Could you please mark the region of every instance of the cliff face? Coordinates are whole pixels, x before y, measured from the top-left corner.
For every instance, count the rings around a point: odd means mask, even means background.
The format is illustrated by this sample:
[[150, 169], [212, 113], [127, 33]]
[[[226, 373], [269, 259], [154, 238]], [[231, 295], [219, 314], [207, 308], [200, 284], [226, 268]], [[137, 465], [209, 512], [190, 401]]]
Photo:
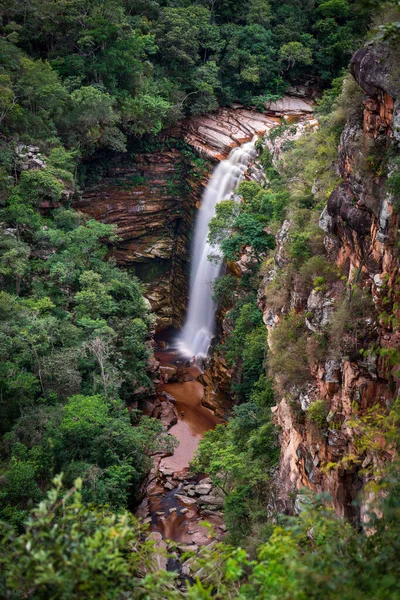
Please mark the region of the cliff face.
[[[398, 256], [399, 216], [394, 207], [396, 198], [388, 191], [387, 178], [397, 168], [391, 150], [400, 138], [400, 88], [395, 58], [384, 45], [371, 45], [359, 50], [352, 59], [351, 72], [364, 93], [362, 121], [350, 118], [342, 134], [338, 155], [338, 167], [342, 182], [332, 193], [320, 219], [320, 226], [325, 233], [324, 243], [330, 261], [341, 267], [346, 279], [322, 291], [314, 290], [304, 297], [295, 280], [286, 311], [293, 310], [303, 315], [309, 332], [319, 333], [330, 320], [338, 294], [362, 281], [361, 287], [370, 292], [379, 318], [376, 324], [368, 318], [364, 320], [362, 340], [342, 339], [340, 353], [323, 361], [315, 360], [307, 384], [299, 387], [292, 398], [283, 396], [274, 410], [276, 422], [281, 429], [281, 456], [277, 481], [278, 504], [281, 509], [294, 510], [291, 492], [306, 487], [318, 492], [327, 492], [331, 495], [336, 512], [357, 522], [363, 518], [369, 499], [361, 493], [369, 477], [362, 469], [378, 459], [374, 452], [364, 451], [360, 461], [342, 462], [346, 456], [357, 454], [356, 435], [351, 423], [356, 408], [358, 415], [377, 404], [387, 408], [396, 396], [399, 384], [398, 373], [399, 365], [388, 359], [388, 355], [396, 356], [400, 347], [400, 335], [396, 327], [399, 316], [399, 263]], [[318, 399], [326, 400], [328, 426], [324, 432], [293, 410], [293, 404], [304, 416], [311, 403]], [[260, 291], [260, 302], [267, 327], [272, 331], [280, 318], [268, 304]], [[275, 262], [280, 267], [285, 260], [285, 242], [290, 223], [285, 223], [278, 240]], [[339, 468], [330, 469], [320, 468], [329, 463], [341, 464]], [[368, 346], [376, 350], [365, 354], [362, 349]]]
[[118, 263], [132, 270], [144, 282], [146, 294], [157, 317], [157, 325], [159, 329], [179, 324], [186, 299], [187, 264], [189, 260], [189, 238], [194, 214], [195, 198], [201, 195], [203, 183], [202, 178], [177, 148], [165, 149], [153, 153], [137, 154], [132, 158], [120, 157], [108, 166], [100, 184], [86, 189], [81, 199], [75, 204], [75, 208], [103, 222], [116, 225], [119, 240], [112, 249], [112, 254]]
[[216, 161], [226, 158], [231, 149], [279, 124], [283, 109], [294, 115], [308, 115], [312, 110], [311, 105], [301, 99], [286, 99], [282, 106], [271, 106], [267, 115], [248, 110], [240, 106], [219, 110], [212, 114], [185, 119], [159, 140], [159, 149], [151, 153], [112, 157], [99, 184], [86, 188], [81, 198], [75, 202], [75, 208], [103, 222], [116, 225], [120, 239], [112, 249], [112, 253], [118, 263], [133, 270], [145, 285], [145, 293], [157, 318], [157, 329], [181, 325], [186, 306], [189, 277], [190, 243], [196, 207], [199, 203], [211, 169]]

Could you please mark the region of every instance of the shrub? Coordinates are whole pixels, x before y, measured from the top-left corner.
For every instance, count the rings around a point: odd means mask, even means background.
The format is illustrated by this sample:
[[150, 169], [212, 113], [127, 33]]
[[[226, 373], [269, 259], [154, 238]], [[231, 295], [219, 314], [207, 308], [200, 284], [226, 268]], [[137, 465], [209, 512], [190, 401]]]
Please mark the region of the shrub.
[[376, 319], [376, 313], [371, 294], [366, 290], [361, 290], [357, 288], [352, 293], [350, 297], [343, 298], [339, 301], [336, 309], [330, 319], [328, 329], [330, 340], [330, 347], [332, 352], [336, 353], [341, 349], [355, 359], [358, 357], [359, 349], [364, 346], [366, 337], [370, 328], [370, 323]]
[[308, 259], [301, 267], [298, 274], [298, 283], [304, 292], [305, 293], [310, 293], [313, 287], [320, 286], [332, 283], [338, 279], [340, 275], [340, 271], [338, 270], [337, 266], [327, 261], [325, 257], [320, 255], [315, 255]]
[[396, 170], [390, 176], [386, 183], [386, 187], [388, 191], [396, 197], [393, 204], [395, 213], [400, 213], [400, 171]]
[[311, 422], [315, 424], [322, 429], [327, 427], [327, 421], [326, 419], [329, 413], [329, 409], [325, 400], [324, 399], [320, 399], [313, 402], [309, 407], [307, 411], [307, 419]]
[[289, 267], [287, 270], [278, 272], [274, 279], [266, 285], [264, 295], [267, 306], [276, 312], [280, 311], [288, 305], [290, 300], [290, 296], [292, 279]]
[[278, 386], [284, 390], [288, 390], [293, 386], [299, 386], [303, 385], [310, 380], [311, 375], [307, 358], [307, 330], [302, 316], [292, 312], [274, 329], [271, 335], [269, 361], [270, 375], [278, 380]]

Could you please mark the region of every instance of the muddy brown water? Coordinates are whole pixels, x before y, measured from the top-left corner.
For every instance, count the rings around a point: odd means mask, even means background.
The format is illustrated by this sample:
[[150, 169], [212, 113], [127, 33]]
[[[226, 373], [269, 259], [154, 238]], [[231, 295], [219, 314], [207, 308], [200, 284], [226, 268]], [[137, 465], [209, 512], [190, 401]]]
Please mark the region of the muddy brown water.
[[169, 433], [175, 436], [179, 440], [179, 445], [175, 450], [173, 455], [162, 460], [162, 465], [175, 471], [181, 471], [188, 466], [193, 457], [201, 439], [206, 431], [212, 429], [220, 422], [212, 411], [202, 406], [201, 402], [204, 392], [203, 386], [195, 380], [178, 383], [170, 383], [161, 385], [161, 389], [171, 395], [176, 401], [175, 405], [178, 413], [178, 423], [170, 428]]
[[196, 366], [183, 368], [183, 363], [175, 352], [166, 349], [154, 353], [162, 365], [175, 364], [185, 373], [185, 382], [161, 383], [158, 388], [159, 393], [165, 392], [174, 398], [178, 417], [178, 422], [169, 429], [169, 433], [175, 436], [179, 443], [173, 454], [160, 460], [159, 468], [168, 469], [174, 472], [174, 478], [170, 480], [175, 488], [169, 491], [160, 484], [155, 492], [148, 497], [151, 519], [151, 530], [160, 532], [163, 538], [186, 544], [197, 544], [202, 545], [208, 541], [208, 530], [199, 523], [206, 520], [217, 527], [221, 523], [221, 516], [210, 514], [204, 517], [196, 503], [184, 502], [175, 496], [184, 493], [183, 486], [192, 483], [198, 483], [205, 475], [190, 476], [189, 471], [189, 465], [205, 432], [215, 427], [220, 421], [212, 411], [202, 406], [201, 402], [204, 392], [203, 386], [197, 379], [202, 371]]

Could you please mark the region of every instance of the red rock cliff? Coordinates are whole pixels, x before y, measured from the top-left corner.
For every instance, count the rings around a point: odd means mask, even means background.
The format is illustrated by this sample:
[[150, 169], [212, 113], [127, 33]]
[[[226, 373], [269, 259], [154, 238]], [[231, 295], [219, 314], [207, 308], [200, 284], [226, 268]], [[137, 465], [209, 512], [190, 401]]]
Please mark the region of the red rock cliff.
[[[320, 225], [325, 233], [325, 244], [330, 260], [341, 266], [350, 286], [362, 277], [364, 286], [371, 291], [377, 314], [385, 312], [392, 314], [392, 319], [381, 318], [376, 326], [365, 321], [363, 344], [396, 351], [400, 350], [400, 335], [396, 325], [399, 315], [400, 286], [398, 249], [399, 233], [399, 216], [394, 207], [396, 199], [388, 190], [382, 168], [366, 168], [361, 156], [385, 156], [388, 150], [400, 137], [400, 113], [399, 108], [400, 88], [395, 58], [384, 45], [370, 45], [359, 50], [352, 59], [351, 71], [364, 93], [362, 121], [350, 120], [342, 133], [338, 161], [342, 182], [332, 193], [320, 219]], [[281, 508], [291, 511], [295, 508], [291, 500], [301, 488], [306, 487], [318, 492], [329, 492], [337, 513], [358, 522], [362, 518], [369, 499], [362, 492], [368, 477], [362, 469], [376, 459], [373, 453], [363, 452], [362, 462], [342, 461], [345, 457], [358, 452], [355, 442], [356, 433], [351, 426], [354, 408], [361, 414], [376, 404], [387, 408], [398, 392], [398, 365], [394, 365], [382, 352], [360, 354], [357, 343], [349, 344], [347, 352], [343, 343], [341, 356], [314, 364], [308, 385], [298, 387], [296, 399], [283, 397], [274, 409], [276, 421], [281, 429], [281, 455], [278, 477], [278, 503]], [[317, 333], [329, 319], [335, 296], [335, 288], [324, 292], [313, 291], [304, 299], [296, 288], [291, 290], [290, 307], [305, 314], [307, 327]], [[315, 399], [323, 399], [327, 402], [329, 427], [322, 433], [312, 424], [298, 417], [293, 409], [295, 402], [303, 416]], [[278, 317], [265, 302], [261, 292], [260, 300], [267, 326], [273, 328]], [[285, 233], [283, 229], [276, 256], [277, 264], [284, 257]], [[340, 463], [341, 467], [330, 470], [322, 467], [328, 463]], [[389, 160], [388, 170], [395, 169]]]

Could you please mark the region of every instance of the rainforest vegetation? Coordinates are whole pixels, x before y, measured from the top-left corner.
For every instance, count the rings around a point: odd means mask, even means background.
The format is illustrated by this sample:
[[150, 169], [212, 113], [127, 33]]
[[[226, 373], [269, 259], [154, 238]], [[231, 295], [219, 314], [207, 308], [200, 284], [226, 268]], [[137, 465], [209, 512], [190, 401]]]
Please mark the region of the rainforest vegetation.
[[[309, 377], [311, 361], [343, 348], [352, 356], [371, 351], [363, 342], [365, 319], [378, 320], [372, 301], [363, 291], [346, 289], [340, 270], [327, 261], [317, 220], [339, 178], [335, 164], [340, 135], [348, 118], [361, 118], [362, 94], [346, 70], [352, 54], [365, 41], [377, 3], [342, 0], [22, 0], [1, 1], [0, 46], [0, 596], [11, 600], [156, 598], [287, 599], [397, 600], [400, 596], [398, 564], [400, 532], [399, 476], [396, 464], [381, 470], [373, 482], [379, 507], [372, 506], [368, 528], [361, 530], [336, 517], [324, 498], [310, 495], [299, 518], [279, 515], [272, 506], [273, 478], [279, 456], [278, 434], [270, 411], [279, 393], [288, 392], [291, 381]], [[146, 540], [145, 527], [128, 511], [136, 505], [140, 485], [152, 466], [151, 453], [171, 451], [176, 443], [157, 420], [143, 415], [131, 405], [154, 391], [147, 364], [152, 357], [153, 320], [139, 280], [115, 264], [112, 251], [119, 234], [112, 226], [89, 219], [71, 208], [72, 199], [80, 194], [98, 158], [106, 153], [133, 153], [141, 145], [152, 146], [161, 132], [184, 116], [202, 114], [236, 101], [259, 108], [300, 84], [317, 91], [319, 130], [289, 142], [278, 165], [267, 148], [259, 146], [257, 161], [267, 177], [265, 185], [245, 180], [237, 190], [243, 202], [222, 201], [210, 226], [210, 243], [220, 247], [227, 264], [238, 260], [244, 247], [251, 247], [251, 267], [241, 279], [229, 272], [216, 283], [213, 293], [231, 329], [217, 348], [234, 372], [231, 392], [235, 405], [229, 422], [206, 434], [192, 464], [193, 471], [207, 472], [226, 495], [227, 543], [211, 545], [195, 558], [203, 576], [183, 592], [175, 585], [173, 573], [155, 571], [152, 543]], [[286, 314], [272, 335], [271, 349], [267, 352], [267, 333], [256, 298], [261, 284], [272, 306], [283, 308], [295, 276], [309, 293], [334, 282], [341, 291], [332, 323], [310, 343], [304, 322], [294, 311]], [[378, 464], [385, 451], [398, 451], [399, 406], [397, 402], [386, 413], [357, 418], [360, 447], [381, 436], [374, 449]], [[270, 283], [265, 278], [272, 265], [276, 233], [287, 217], [293, 223], [288, 242], [289, 262]], [[329, 416], [322, 400], [305, 415], [323, 434]], [[396, 21], [391, 20], [383, 28], [397, 44]], [[398, 193], [397, 170], [387, 182]], [[270, 134], [271, 140], [287, 132], [287, 126]], [[387, 158], [374, 167], [388, 170]]]

